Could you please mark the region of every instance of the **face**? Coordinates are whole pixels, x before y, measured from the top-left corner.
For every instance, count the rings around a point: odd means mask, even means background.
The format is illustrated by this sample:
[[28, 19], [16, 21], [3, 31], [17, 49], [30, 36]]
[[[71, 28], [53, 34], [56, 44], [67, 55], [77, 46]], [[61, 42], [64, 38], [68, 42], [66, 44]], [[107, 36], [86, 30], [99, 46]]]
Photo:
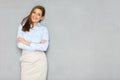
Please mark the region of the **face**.
[[42, 12], [40, 9], [34, 9], [31, 15], [31, 19], [33, 24], [37, 24], [39, 21], [43, 19]]

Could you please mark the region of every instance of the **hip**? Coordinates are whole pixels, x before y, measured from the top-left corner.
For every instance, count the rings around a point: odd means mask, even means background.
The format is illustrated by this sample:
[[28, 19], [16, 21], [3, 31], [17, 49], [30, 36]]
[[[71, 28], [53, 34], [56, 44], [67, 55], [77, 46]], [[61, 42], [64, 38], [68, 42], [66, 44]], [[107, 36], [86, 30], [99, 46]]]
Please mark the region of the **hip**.
[[39, 60], [46, 60], [46, 54], [42, 51], [34, 51], [22, 50], [22, 54], [20, 58], [20, 61], [23, 62], [28, 62], [33, 63]]

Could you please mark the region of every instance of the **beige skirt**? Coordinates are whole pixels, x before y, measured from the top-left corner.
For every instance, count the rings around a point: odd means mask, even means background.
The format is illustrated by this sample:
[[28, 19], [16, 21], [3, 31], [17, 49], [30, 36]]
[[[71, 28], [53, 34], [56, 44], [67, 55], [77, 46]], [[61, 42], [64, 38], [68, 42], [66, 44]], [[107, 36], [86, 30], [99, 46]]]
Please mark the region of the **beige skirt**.
[[22, 52], [22, 56], [20, 57], [21, 65], [21, 80], [46, 80], [47, 72], [47, 63], [46, 56], [44, 52], [36, 51], [27, 51], [23, 50]]

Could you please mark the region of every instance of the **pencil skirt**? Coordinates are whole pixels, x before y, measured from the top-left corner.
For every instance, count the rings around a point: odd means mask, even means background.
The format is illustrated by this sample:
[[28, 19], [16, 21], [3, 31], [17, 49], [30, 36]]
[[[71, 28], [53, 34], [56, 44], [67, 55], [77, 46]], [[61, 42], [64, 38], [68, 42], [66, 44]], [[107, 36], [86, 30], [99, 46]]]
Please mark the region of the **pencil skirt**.
[[22, 52], [22, 56], [20, 57], [21, 67], [21, 80], [46, 80], [47, 72], [47, 61], [46, 56], [44, 52], [36, 51], [29, 51], [23, 50]]

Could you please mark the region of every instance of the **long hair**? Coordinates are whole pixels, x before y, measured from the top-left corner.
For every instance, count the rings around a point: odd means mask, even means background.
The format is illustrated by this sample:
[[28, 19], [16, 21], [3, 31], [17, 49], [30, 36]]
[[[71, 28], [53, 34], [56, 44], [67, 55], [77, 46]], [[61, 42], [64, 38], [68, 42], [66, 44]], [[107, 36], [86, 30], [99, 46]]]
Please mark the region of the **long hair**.
[[[23, 27], [22, 26], [22, 31], [26, 32], [27, 30], [29, 33], [30, 27], [30, 26], [32, 23], [31, 16], [34, 10], [36, 9], [40, 9], [42, 12], [42, 16], [46, 15], [45, 14], [45, 8], [42, 6], [38, 5], [34, 7], [33, 8], [28, 16], [24, 18], [23, 19], [21, 23]], [[40, 19], [39, 23], [41, 21]]]

